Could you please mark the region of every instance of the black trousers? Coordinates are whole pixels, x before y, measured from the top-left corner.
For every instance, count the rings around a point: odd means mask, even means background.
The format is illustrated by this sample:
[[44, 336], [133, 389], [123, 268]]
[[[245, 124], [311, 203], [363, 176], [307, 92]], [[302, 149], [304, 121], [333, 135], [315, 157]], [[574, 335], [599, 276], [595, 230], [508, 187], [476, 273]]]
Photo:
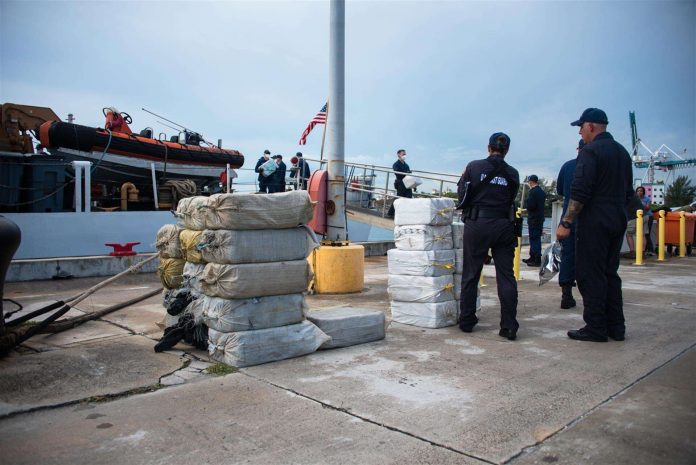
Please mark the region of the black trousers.
[[[411, 189], [407, 189], [404, 184], [402, 180], [394, 180], [394, 185], [396, 192], [399, 197], [409, 198], [413, 198], [413, 192]], [[393, 216], [395, 212], [393, 204], [392, 204], [388, 212], [388, 216]]]
[[479, 321], [475, 314], [477, 290], [484, 260], [490, 248], [496, 270], [497, 290], [501, 308], [500, 327], [516, 331], [519, 327], [516, 317], [518, 300], [517, 287], [517, 282], [514, 276], [513, 265], [514, 253], [517, 243], [513, 223], [507, 219], [494, 219], [480, 218], [476, 220], [467, 220], [464, 227], [463, 244], [463, 268], [459, 326], [463, 328], [472, 328]]
[[258, 180], [259, 188], [259, 192], [264, 193], [271, 193], [270, 185], [268, 179], [264, 177], [262, 177], [262, 178]]
[[617, 220], [615, 224], [605, 224], [606, 219], [595, 222], [593, 218], [583, 218], [578, 219], [576, 233], [576, 251], [575, 260], [577, 285], [582, 296], [584, 305], [583, 316], [587, 330], [599, 336], [607, 336], [608, 332], [623, 335], [625, 331], [625, 321], [623, 311], [621, 280], [618, 274], [620, 249], [622, 245], [625, 228], [625, 223]]

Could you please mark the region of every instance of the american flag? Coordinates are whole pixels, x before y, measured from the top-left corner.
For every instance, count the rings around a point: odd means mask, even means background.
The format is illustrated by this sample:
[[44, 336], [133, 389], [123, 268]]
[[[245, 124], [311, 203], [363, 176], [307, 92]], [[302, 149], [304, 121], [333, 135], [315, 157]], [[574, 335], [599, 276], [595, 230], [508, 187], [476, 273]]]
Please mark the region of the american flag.
[[328, 102], [322, 108], [314, 117], [309, 123], [307, 127], [304, 131], [299, 141], [299, 145], [306, 145], [306, 141], [309, 134], [317, 124], [326, 124], [327, 112], [327, 108]]

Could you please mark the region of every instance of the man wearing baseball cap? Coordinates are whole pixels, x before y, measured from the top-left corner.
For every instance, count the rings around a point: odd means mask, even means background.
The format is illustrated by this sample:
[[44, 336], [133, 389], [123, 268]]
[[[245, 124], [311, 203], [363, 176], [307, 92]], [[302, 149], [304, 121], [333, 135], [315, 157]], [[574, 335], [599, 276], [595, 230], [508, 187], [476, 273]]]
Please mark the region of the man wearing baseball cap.
[[513, 270], [514, 251], [517, 244], [514, 223], [514, 201], [520, 184], [518, 171], [504, 161], [510, 146], [510, 138], [501, 131], [489, 137], [488, 158], [469, 162], [458, 183], [459, 202], [464, 223], [463, 245], [455, 244], [455, 248], [463, 247], [463, 265], [459, 327], [463, 332], [470, 333], [478, 322], [476, 314], [476, 299], [478, 285], [484, 261], [490, 248], [496, 270], [496, 280], [501, 309], [500, 330], [498, 335], [514, 341], [519, 327], [516, 317], [518, 299], [517, 292], [517, 284]]
[[[572, 293], [572, 288], [576, 286], [575, 277], [575, 225], [571, 224], [570, 233], [566, 239], [560, 241], [562, 246], [561, 253], [561, 261], [559, 273], [559, 285], [562, 289], [562, 297], [560, 305], [560, 309], [568, 309], [576, 306], [576, 302]], [[566, 214], [570, 197], [571, 186], [574, 176], [577, 158], [572, 158], [563, 164], [557, 178], [556, 188], [557, 194], [563, 198], [563, 209], [561, 217]], [[584, 141], [581, 138], [576, 149], [576, 157], [585, 145]]]
[[268, 161], [270, 157], [270, 150], [267, 149], [259, 159], [256, 164], [254, 171], [258, 173], [259, 193], [269, 193], [269, 185], [266, 178], [259, 169], [261, 165]]
[[527, 218], [530, 247], [530, 257], [522, 260], [530, 267], [537, 267], [541, 266], [541, 238], [543, 230], [544, 214], [546, 195], [544, 191], [539, 185], [537, 175], [532, 174], [526, 179], [530, 189], [525, 202], [525, 208], [527, 211]]
[[627, 150], [606, 131], [608, 120], [605, 112], [597, 108], [587, 108], [579, 119], [569, 124], [580, 127], [579, 133], [586, 144], [578, 156], [567, 209], [556, 233], [558, 240], [567, 239], [574, 224], [576, 229], [576, 279], [584, 303], [583, 318], [586, 324], [582, 329], [568, 331], [568, 336], [572, 339], [583, 341], [606, 342], [608, 337], [621, 342], [625, 337], [625, 323], [622, 305], [621, 279], [618, 275], [619, 255], [627, 222], [625, 207], [633, 196], [631, 159]]

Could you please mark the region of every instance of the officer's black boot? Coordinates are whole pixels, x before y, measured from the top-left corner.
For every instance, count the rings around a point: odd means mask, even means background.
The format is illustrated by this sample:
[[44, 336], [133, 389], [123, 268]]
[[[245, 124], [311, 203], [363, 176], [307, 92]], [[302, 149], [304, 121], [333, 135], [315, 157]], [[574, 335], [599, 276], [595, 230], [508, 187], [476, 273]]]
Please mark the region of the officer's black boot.
[[531, 267], [537, 267], [541, 266], [541, 255], [539, 254], [532, 254], [529, 259], [525, 261], [526, 264]]
[[572, 285], [563, 285], [562, 288], [562, 298], [560, 306], [561, 309], [567, 309], [572, 308], [576, 306], [576, 302], [572, 294]]

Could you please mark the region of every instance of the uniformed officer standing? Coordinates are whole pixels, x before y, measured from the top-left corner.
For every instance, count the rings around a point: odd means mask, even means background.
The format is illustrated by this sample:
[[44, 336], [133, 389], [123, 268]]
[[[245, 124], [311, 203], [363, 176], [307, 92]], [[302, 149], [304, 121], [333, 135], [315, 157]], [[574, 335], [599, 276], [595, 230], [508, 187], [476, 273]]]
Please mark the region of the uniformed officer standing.
[[[395, 174], [394, 186], [399, 197], [412, 198], [413, 194], [412, 190], [406, 187], [403, 180], [407, 173], [411, 173], [410, 166], [405, 162], [406, 152], [403, 148], [397, 151], [397, 161], [393, 164], [392, 168], [394, 172], [405, 173], [403, 174]], [[393, 203], [388, 212], [388, 216], [393, 217], [395, 213]]]
[[538, 184], [539, 178], [533, 174], [527, 179], [530, 190], [526, 200], [525, 207], [528, 213], [527, 217], [530, 248], [530, 258], [522, 260], [529, 266], [537, 267], [541, 266], [541, 238], [543, 230], [544, 214], [546, 195], [544, 191]]
[[496, 283], [501, 306], [500, 335], [514, 341], [519, 326], [516, 317], [518, 299], [517, 292], [517, 284], [513, 271], [514, 252], [517, 242], [514, 225], [514, 200], [520, 184], [518, 171], [503, 161], [510, 147], [510, 138], [505, 133], [495, 133], [490, 137], [488, 148], [489, 158], [473, 161], [468, 164], [458, 184], [461, 205], [465, 189], [468, 197], [473, 189], [469, 210], [463, 210], [464, 229], [463, 242], [463, 268], [459, 328], [465, 332], [471, 332], [479, 320], [475, 314], [477, 289], [485, 257], [490, 248], [496, 269]]
[[563, 240], [569, 236], [572, 225], [576, 223], [576, 278], [584, 305], [583, 318], [586, 324], [582, 329], [568, 331], [568, 336], [572, 339], [584, 341], [606, 342], [608, 337], [622, 342], [625, 336], [625, 323], [622, 306], [621, 280], [617, 273], [619, 265], [619, 254], [627, 224], [625, 208], [634, 193], [632, 186], [632, 166], [629, 154], [606, 130], [609, 121], [604, 111], [596, 108], [587, 108], [579, 119], [570, 125], [580, 127], [579, 133], [586, 144], [578, 156], [567, 210], [557, 230], [557, 238]]
[[[560, 309], [568, 309], [576, 306], [576, 302], [572, 293], [572, 288], [576, 285], [575, 278], [575, 225], [571, 225], [569, 236], [565, 239], [560, 241], [562, 247], [561, 252], [561, 259], [558, 282], [562, 289], [562, 297], [560, 305]], [[563, 209], [561, 218], [566, 214], [570, 197], [571, 186], [574, 176], [577, 160], [577, 158], [572, 158], [564, 163], [559, 172], [556, 186], [557, 194], [563, 197]], [[580, 138], [576, 152], [576, 157], [585, 145], [584, 141]]]
[[270, 150], [267, 149], [259, 159], [256, 164], [254, 171], [258, 173], [259, 193], [269, 193], [269, 183], [267, 180], [259, 170], [260, 166], [269, 160], [270, 156]]

